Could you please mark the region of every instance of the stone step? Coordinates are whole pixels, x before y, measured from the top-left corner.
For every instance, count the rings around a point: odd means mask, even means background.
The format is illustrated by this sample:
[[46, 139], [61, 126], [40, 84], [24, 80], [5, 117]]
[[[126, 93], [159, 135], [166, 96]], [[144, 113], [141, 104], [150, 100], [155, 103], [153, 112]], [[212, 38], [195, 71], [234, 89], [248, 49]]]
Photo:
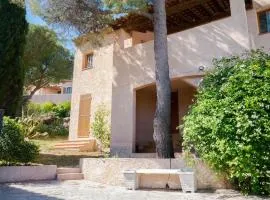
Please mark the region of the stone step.
[[84, 175], [81, 173], [66, 173], [64, 174], [57, 174], [57, 180], [61, 181], [70, 180], [80, 180], [84, 179]]
[[96, 151], [97, 147], [96, 140], [94, 139], [89, 139], [87, 140], [68, 141], [59, 143], [54, 146], [54, 149], [64, 149], [69, 150], [86, 151], [92, 152]]
[[79, 168], [57, 168], [57, 174], [73, 173], [81, 173], [81, 169]]
[[81, 145], [70, 145], [72, 144], [68, 145], [56, 146], [53, 148], [58, 149], [69, 149], [78, 148], [79, 149], [81, 147], [86, 146], [84, 145], [79, 144]]
[[84, 145], [90, 143], [90, 141], [68, 141], [64, 142], [58, 143], [54, 146], [59, 146], [74, 145]]

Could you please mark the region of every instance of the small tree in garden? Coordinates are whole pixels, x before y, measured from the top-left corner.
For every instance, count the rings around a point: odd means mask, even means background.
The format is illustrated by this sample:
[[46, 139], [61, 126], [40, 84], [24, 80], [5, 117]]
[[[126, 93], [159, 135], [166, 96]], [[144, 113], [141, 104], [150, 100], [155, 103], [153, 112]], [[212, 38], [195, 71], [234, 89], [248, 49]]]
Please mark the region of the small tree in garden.
[[215, 69], [207, 74], [199, 89], [197, 100], [184, 120], [184, 144], [185, 150], [195, 149], [201, 158], [217, 171], [224, 173], [231, 182], [244, 193], [250, 193], [268, 195], [270, 194], [270, 55], [261, 50], [248, 52], [240, 57], [227, 57], [214, 62]]
[[102, 105], [98, 106], [96, 113], [95, 111], [94, 121], [91, 128], [92, 128], [93, 134], [98, 140], [102, 143], [103, 147], [108, 148], [110, 145], [110, 131], [111, 133], [109, 118], [110, 113], [108, 109], [107, 109], [105, 105], [101, 104]]
[[30, 99], [34, 95], [36, 91], [43, 87], [47, 86], [51, 83], [58, 83], [62, 80], [66, 79], [70, 79], [72, 75], [73, 63], [73, 57], [68, 50], [63, 47], [60, 43], [58, 39], [56, 34], [51, 30], [45, 27], [41, 26], [31, 25], [26, 39], [27, 39], [25, 50], [23, 58], [23, 63], [25, 70], [25, 81], [24, 86], [26, 90], [31, 93], [25, 98], [25, 102]]

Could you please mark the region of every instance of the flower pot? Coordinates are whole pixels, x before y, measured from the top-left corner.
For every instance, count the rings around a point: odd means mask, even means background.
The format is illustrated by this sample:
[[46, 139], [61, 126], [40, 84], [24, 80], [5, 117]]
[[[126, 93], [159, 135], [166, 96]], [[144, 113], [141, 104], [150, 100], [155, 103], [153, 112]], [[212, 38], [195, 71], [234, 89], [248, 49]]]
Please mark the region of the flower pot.
[[196, 192], [197, 188], [197, 182], [195, 174], [195, 171], [192, 169], [181, 169], [179, 173], [179, 176], [181, 185], [183, 192], [192, 192], [192, 193]]
[[135, 170], [127, 170], [123, 171], [123, 173], [125, 181], [126, 188], [130, 190], [134, 190], [137, 189], [136, 172]]

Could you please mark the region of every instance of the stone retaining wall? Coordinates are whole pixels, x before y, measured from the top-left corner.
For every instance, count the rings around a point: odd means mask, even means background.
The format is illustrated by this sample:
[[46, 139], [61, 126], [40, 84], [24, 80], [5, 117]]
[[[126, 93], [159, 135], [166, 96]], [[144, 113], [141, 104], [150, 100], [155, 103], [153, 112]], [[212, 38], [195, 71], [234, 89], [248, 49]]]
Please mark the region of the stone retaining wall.
[[[142, 158], [110, 158], [106, 159], [98, 158], [99, 159], [91, 158], [85, 158], [80, 160], [80, 166], [84, 175], [85, 179], [100, 183], [118, 186], [124, 186], [124, 180], [123, 171], [129, 169], [170, 169], [170, 165], [172, 169], [177, 169], [186, 167], [183, 159], [179, 158], [170, 160], [171, 159], [164, 159]], [[198, 186], [198, 189], [213, 189], [228, 188], [229, 186], [223, 178], [219, 177], [202, 162], [198, 162], [196, 169], [196, 174]], [[168, 183], [171, 189], [180, 189], [180, 184], [179, 177], [175, 175], [141, 175], [140, 186], [142, 188], [165, 188], [166, 184]]]
[[0, 167], [0, 183], [20, 182], [29, 181], [52, 180], [56, 179], [56, 172], [57, 166], [55, 165], [45, 165], [43, 166], [14, 166]]

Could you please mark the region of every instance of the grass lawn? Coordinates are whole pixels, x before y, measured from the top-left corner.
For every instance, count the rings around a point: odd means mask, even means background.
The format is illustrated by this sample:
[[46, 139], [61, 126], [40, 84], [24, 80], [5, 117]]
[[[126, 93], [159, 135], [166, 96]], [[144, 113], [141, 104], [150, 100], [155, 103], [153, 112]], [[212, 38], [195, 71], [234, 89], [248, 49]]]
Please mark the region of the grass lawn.
[[40, 154], [36, 160], [35, 163], [50, 165], [56, 165], [59, 167], [75, 167], [79, 166], [79, 162], [80, 158], [93, 158], [104, 157], [104, 154], [100, 152], [85, 152], [73, 151], [54, 149], [54, 146], [58, 143], [62, 142], [67, 141], [67, 138], [55, 138], [51, 139], [45, 139], [31, 140], [40, 147]]

